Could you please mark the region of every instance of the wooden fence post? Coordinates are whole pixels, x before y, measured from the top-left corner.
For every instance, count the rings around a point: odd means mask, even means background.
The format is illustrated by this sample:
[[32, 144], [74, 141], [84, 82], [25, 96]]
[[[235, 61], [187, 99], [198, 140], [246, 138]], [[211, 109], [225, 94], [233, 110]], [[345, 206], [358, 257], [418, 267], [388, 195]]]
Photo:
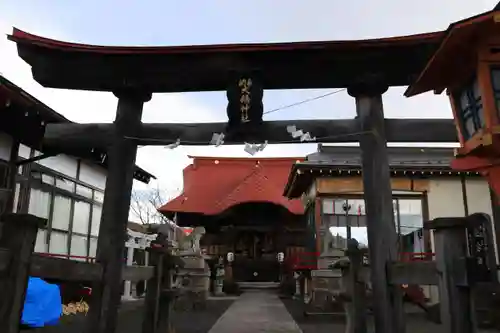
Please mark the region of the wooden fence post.
[[7, 263], [5, 271], [0, 273], [0, 288], [1, 292], [0, 301], [0, 332], [5, 333], [18, 333], [20, 324], [29, 274], [30, 261], [35, 245], [38, 229], [46, 225], [47, 220], [28, 214], [11, 214], [4, 214], [0, 223], [0, 250], [7, 251]]
[[164, 248], [157, 248], [153, 247], [148, 250], [150, 254], [150, 265], [155, 266], [155, 272], [153, 278], [148, 281], [148, 286], [146, 291], [144, 317], [143, 320], [142, 333], [172, 333], [171, 319], [171, 315], [173, 308], [173, 298], [171, 280], [171, 270], [170, 255], [164, 252]]
[[426, 228], [434, 229], [434, 234], [436, 258], [436, 265], [438, 273], [439, 298], [440, 304], [441, 320], [443, 327], [441, 331], [444, 333], [472, 333], [476, 332], [476, 326], [475, 313], [470, 284], [471, 281], [464, 281], [462, 272], [466, 272], [467, 245], [466, 230], [466, 218], [437, 218], [430, 222], [426, 223]]
[[367, 333], [367, 315], [366, 292], [366, 288], [365, 281], [362, 270], [363, 262], [363, 256], [362, 252], [359, 248], [359, 243], [354, 239], [349, 239], [347, 245], [347, 253], [350, 263], [348, 271], [348, 275], [346, 278], [351, 289], [350, 291], [352, 299], [350, 302], [347, 302], [348, 309], [351, 313], [346, 313], [348, 320], [348, 328], [346, 328], [346, 333]]

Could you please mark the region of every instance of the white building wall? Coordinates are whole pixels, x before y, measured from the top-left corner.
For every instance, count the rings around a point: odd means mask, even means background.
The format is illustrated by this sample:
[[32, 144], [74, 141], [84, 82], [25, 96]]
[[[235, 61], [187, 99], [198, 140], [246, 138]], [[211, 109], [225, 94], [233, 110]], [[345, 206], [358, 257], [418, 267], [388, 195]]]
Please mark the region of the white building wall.
[[[431, 220], [440, 217], [462, 217], [466, 216], [466, 209], [463, 197], [462, 184], [460, 179], [452, 180], [431, 180], [429, 185], [428, 196], [429, 218]], [[492, 218], [492, 208], [489, 187], [487, 180], [480, 178], [470, 178], [465, 180], [465, 191], [468, 214], [480, 212], [489, 214]], [[435, 250], [432, 238], [431, 240], [433, 252]]]
[[490, 192], [490, 188], [486, 180], [482, 179], [470, 179], [466, 181], [466, 187], [468, 210], [469, 214], [478, 213], [485, 213], [489, 215], [492, 221], [493, 238], [495, 245], [494, 247], [497, 260], [497, 265], [499, 261], [498, 250], [496, 244], [497, 244], [495, 228], [495, 224], [493, 222], [493, 209], [492, 205]]
[[442, 180], [438, 179], [439, 180], [431, 180], [429, 185], [428, 196], [429, 218], [430, 219], [441, 217], [461, 217], [465, 216], [465, 211], [463, 203], [462, 187], [460, 179], [455, 179], [451, 180], [447, 179]]
[[[493, 222], [492, 207], [489, 186], [487, 180], [483, 178], [466, 178], [465, 183], [465, 191], [467, 206], [466, 208], [464, 204], [464, 197], [461, 180], [458, 178], [455, 179], [431, 180], [429, 185], [428, 196], [429, 218], [431, 220], [440, 217], [465, 217], [466, 213], [470, 214], [479, 212], [489, 214]], [[424, 290], [431, 299], [431, 303], [439, 300], [437, 287], [424, 287]], [[495, 234], [495, 227], [493, 223], [492, 227], [495, 244], [494, 248], [498, 258]], [[431, 243], [432, 251], [435, 252], [434, 240], [431, 235]]]
[[[61, 154], [56, 156], [46, 158], [36, 162], [37, 163], [60, 173], [68, 176], [72, 178], [76, 178], [77, 176], [78, 161], [74, 158], [66, 155]], [[37, 151], [34, 156], [38, 156], [41, 154]]]
[[81, 165], [80, 174], [80, 180], [90, 185], [100, 189], [104, 190], [106, 185], [107, 171], [103, 168], [97, 165], [92, 164], [82, 161]]
[[[45, 173], [42, 177], [42, 182], [68, 192], [67, 194], [50, 192], [36, 188], [31, 188], [28, 212], [43, 218], [51, 219], [51, 226], [50, 241], [47, 243], [47, 230], [39, 230], [35, 247], [36, 252], [59, 254], [86, 257], [86, 256], [95, 257], [97, 246], [97, 238], [88, 237], [89, 227], [91, 236], [98, 236], [102, 209], [101, 205], [103, 201], [107, 170], [91, 163], [82, 161], [78, 168], [79, 160], [67, 155], [59, 155], [41, 160], [36, 163], [60, 174], [63, 177], [53, 177]], [[19, 157], [30, 158], [31, 149], [22, 145], [19, 151]], [[89, 201], [75, 198], [74, 194], [84, 197]], [[70, 230], [71, 232], [70, 248], [68, 248]], [[34, 151], [34, 156], [40, 155], [39, 151]], [[87, 254], [87, 245], [91, 249]], [[53, 200], [53, 207], [51, 212], [50, 208]]]

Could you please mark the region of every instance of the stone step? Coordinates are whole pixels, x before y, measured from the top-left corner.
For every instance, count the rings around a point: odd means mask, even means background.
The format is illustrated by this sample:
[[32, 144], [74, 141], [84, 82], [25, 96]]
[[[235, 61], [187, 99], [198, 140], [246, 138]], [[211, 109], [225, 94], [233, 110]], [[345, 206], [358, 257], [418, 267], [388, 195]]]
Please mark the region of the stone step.
[[265, 291], [256, 291], [250, 292], [246, 292], [239, 297], [218, 320], [210, 330], [209, 333], [263, 333], [267, 332], [298, 333], [302, 333], [302, 331], [296, 323], [276, 294]]
[[279, 287], [279, 282], [238, 282], [238, 285], [240, 289], [257, 289], [261, 290], [262, 289], [278, 289]]

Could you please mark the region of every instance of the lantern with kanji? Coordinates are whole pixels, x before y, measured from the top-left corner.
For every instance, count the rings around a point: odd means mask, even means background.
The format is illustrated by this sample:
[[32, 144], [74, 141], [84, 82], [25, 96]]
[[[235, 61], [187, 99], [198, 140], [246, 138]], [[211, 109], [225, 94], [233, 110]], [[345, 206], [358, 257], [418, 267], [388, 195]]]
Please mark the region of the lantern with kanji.
[[491, 186], [500, 195], [500, 11], [494, 10], [477, 16], [457, 22], [451, 25], [443, 35], [442, 42], [414, 82], [404, 94], [408, 97], [431, 91], [440, 94], [445, 90], [449, 98], [455, 121], [460, 147], [456, 151], [456, 157], [451, 166], [455, 169], [467, 171], [478, 171], [488, 178]]

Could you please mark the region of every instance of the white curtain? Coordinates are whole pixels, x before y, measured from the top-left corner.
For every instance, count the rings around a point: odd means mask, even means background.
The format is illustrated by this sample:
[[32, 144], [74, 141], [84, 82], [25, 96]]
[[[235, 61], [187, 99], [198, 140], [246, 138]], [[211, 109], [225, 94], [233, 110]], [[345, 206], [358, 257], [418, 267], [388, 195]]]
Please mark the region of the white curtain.
[[98, 240], [95, 238], [90, 238], [90, 246], [89, 257], [96, 257], [96, 253]]
[[[87, 237], [85, 237], [77, 235], [72, 235], [71, 243], [70, 254], [76, 256], [82, 256], [86, 257], [87, 255]], [[85, 261], [85, 259], [83, 258], [70, 258], [73, 260]]]
[[92, 218], [91, 235], [96, 236], [98, 235], [99, 231], [100, 224], [102, 211], [102, 207], [100, 206], [94, 205], [93, 207]]
[[49, 216], [50, 197], [50, 193], [42, 191], [38, 189], [31, 188], [30, 197], [29, 208], [28, 210], [29, 214], [35, 215], [42, 218], [48, 218]]
[[67, 240], [68, 240], [67, 235], [66, 233], [58, 232], [53, 230], [51, 233], [50, 237], [50, 241], [49, 252], [55, 254], [60, 254], [67, 255], [68, 253]]
[[73, 221], [73, 229], [72, 227], [73, 232], [84, 234], [88, 234], [88, 230], [90, 217], [90, 204], [80, 201], [75, 201]]
[[52, 228], [63, 230], [67, 231], [69, 227], [71, 207], [71, 199], [57, 195], [56, 196], [54, 202], [52, 221]]
[[46, 241], [47, 232], [43, 229], [39, 229], [37, 235], [35, 246], [35, 250], [34, 251], [38, 253], [47, 253], [48, 251], [48, 247]]

